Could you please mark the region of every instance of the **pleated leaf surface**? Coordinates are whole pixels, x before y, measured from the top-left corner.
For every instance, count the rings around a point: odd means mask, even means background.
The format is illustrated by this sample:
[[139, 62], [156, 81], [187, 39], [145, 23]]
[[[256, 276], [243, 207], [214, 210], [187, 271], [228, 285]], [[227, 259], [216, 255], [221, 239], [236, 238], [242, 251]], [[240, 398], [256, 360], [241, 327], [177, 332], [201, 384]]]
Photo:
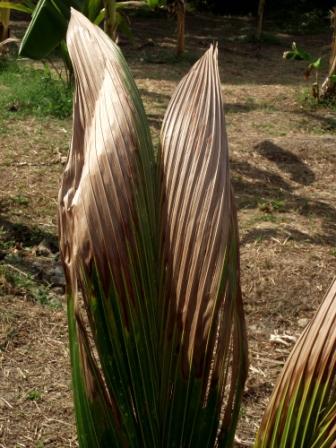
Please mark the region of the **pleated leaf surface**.
[[240, 283], [237, 221], [230, 180], [228, 152], [217, 62], [217, 49], [211, 48], [180, 83], [171, 101], [163, 124], [159, 159], [156, 164], [147, 121], [138, 91], [120, 50], [104, 33], [76, 11], [72, 11], [67, 37], [67, 43], [76, 81], [74, 108], [73, 140], [59, 195], [60, 246], [68, 285], [68, 315], [74, 394], [80, 447], [145, 447], [151, 448], [232, 446], [247, 367], [246, 337]]
[[255, 444], [255, 448], [336, 448], [336, 281], [334, 281], [317, 313], [305, 330], [296, 344], [280, 376], [265, 413]]
[[[125, 61], [118, 48], [103, 32], [79, 13], [73, 10], [67, 36], [67, 43], [75, 74], [76, 84], [74, 111], [73, 140], [59, 195], [60, 211], [60, 244], [69, 286], [69, 319], [72, 353], [73, 377], [79, 434], [93, 432], [87, 425], [92, 421], [92, 427], [102, 427], [105, 418], [107, 434], [113, 427], [117, 438], [114, 442], [105, 437], [103, 431], [96, 431], [95, 443], [82, 437], [81, 446], [158, 446], [158, 425], [157, 404], [158, 376], [157, 355], [158, 327], [155, 316], [157, 289], [155, 258], [155, 222], [154, 179], [155, 161], [147, 121], [138, 92]], [[79, 288], [85, 301], [81, 304]]]
[[246, 373], [247, 355], [244, 320], [240, 286], [237, 220], [230, 179], [228, 150], [217, 58], [217, 48], [211, 47], [195, 65], [177, 87], [166, 112], [161, 132], [160, 175], [160, 218], [161, 252], [163, 259], [160, 288], [163, 358], [162, 356], [161, 408], [164, 415], [163, 446], [188, 446], [192, 447], [221, 446], [230, 446], [232, 442]]

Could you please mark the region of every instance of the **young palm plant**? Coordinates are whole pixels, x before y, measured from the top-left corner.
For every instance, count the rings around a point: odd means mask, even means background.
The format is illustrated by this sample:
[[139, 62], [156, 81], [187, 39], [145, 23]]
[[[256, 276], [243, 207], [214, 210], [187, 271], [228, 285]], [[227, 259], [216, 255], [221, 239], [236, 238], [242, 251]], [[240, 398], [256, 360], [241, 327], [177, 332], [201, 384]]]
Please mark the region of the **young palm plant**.
[[301, 336], [293, 350], [280, 376], [262, 421], [254, 448], [336, 448], [336, 281], [334, 281], [316, 315]]
[[74, 108], [73, 140], [59, 195], [60, 246], [68, 285], [68, 313], [73, 384], [80, 447], [187, 447], [198, 448], [232, 446], [247, 369], [247, 349], [239, 272], [239, 249], [236, 213], [230, 181], [228, 152], [217, 62], [217, 49], [211, 47], [178, 86], [169, 105], [163, 124], [159, 157], [155, 159], [147, 121], [138, 91], [120, 50], [103, 32], [73, 9], [67, 36], [67, 43], [74, 70], [76, 85]]
[[[138, 91], [120, 50], [103, 32], [77, 11], [72, 11], [67, 41], [76, 81], [74, 108], [73, 140], [59, 195], [60, 246], [68, 285], [68, 316], [73, 383], [79, 442], [82, 448], [128, 447], [195, 448], [232, 447], [247, 368], [247, 349], [239, 273], [239, 253], [237, 221], [230, 180], [227, 142], [217, 62], [217, 49], [211, 47], [179, 84], [170, 102], [162, 126], [160, 151], [156, 161], [146, 117]], [[313, 320], [299, 340], [283, 370], [266, 412], [255, 444], [255, 448], [336, 448], [336, 286], [335, 282]]]

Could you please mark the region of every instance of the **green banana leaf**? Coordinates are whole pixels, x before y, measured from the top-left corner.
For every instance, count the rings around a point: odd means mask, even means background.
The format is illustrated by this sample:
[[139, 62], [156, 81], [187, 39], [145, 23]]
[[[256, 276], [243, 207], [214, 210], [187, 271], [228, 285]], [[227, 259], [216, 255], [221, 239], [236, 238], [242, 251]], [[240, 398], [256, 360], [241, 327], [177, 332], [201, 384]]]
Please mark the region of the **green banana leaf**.
[[32, 14], [34, 7], [28, 4], [22, 3], [6, 2], [0, 1], [0, 9], [7, 9], [14, 10], [25, 13], [30, 14]]
[[[10, 2], [0, 2], [0, 7], [14, 9], [32, 14], [32, 19], [23, 37], [19, 51], [20, 56], [28, 57], [34, 59], [41, 59], [47, 57], [65, 39], [70, 17], [70, 9], [73, 7], [81, 12], [93, 23], [99, 25], [104, 19], [105, 15], [105, 11], [102, 0], [39, 0], [34, 10], [24, 4], [17, 4]], [[116, 18], [117, 22], [116, 25], [130, 40], [132, 37], [130, 26], [121, 11], [128, 8], [133, 2], [124, 1], [116, 4], [117, 13]], [[144, 1], [140, 1], [139, 4], [153, 8], [159, 5], [159, 0], [148, 0]]]
[[70, 7], [75, 6], [75, 2], [71, 0], [39, 0], [33, 13], [31, 21], [22, 40], [19, 51], [20, 56], [28, 57], [34, 59], [39, 59], [47, 57], [60, 43], [65, 37], [70, 17]]

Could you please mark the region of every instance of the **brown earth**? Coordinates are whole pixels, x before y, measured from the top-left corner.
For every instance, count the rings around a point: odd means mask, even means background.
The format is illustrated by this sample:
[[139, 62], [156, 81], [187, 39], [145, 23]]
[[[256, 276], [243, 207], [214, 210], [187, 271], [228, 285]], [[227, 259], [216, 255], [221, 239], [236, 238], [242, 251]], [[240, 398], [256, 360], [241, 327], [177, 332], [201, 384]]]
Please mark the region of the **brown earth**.
[[[304, 64], [284, 62], [280, 56], [293, 40], [317, 54], [324, 50], [330, 38], [327, 34], [308, 36], [291, 36], [284, 33], [273, 33], [280, 41], [279, 45], [244, 43], [240, 37], [253, 26], [249, 18], [236, 19], [191, 16], [187, 25], [187, 55], [183, 61], [176, 62], [172, 56], [174, 51], [174, 23], [158, 18], [133, 20], [135, 39], [134, 46], [126, 43], [122, 45], [143, 97], [156, 144], [165, 108], [177, 83], [193, 62], [213, 41], [219, 41], [220, 67], [230, 147], [232, 177], [238, 206], [241, 237], [242, 281], [249, 334], [250, 366], [237, 438], [237, 447], [251, 446], [262, 414], [277, 377], [296, 339], [314, 313], [335, 273], [336, 262], [335, 153], [336, 116], [331, 109], [305, 107], [298, 100], [299, 93], [306, 85], [302, 76]], [[18, 118], [14, 116], [0, 128], [0, 364], [0, 448], [27, 447], [77, 447], [71, 397], [64, 287], [57, 251], [56, 226], [57, 190], [71, 135], [71, 120]]]

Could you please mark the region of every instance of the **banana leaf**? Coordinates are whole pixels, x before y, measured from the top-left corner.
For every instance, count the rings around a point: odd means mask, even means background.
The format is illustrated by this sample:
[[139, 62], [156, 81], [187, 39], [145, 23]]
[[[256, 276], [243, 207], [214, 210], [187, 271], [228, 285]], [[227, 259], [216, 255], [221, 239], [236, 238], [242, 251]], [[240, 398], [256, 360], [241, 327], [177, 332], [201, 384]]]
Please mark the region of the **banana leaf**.
[[[39, 0], [36, 6], [28, 0], [21, 3], [17, 3], [8, 1], [0, 1], [0, 9], [14, 10], [30, 14], [32, 18], [22, 40], [19, 51], [19, 55], [37, 59], [44, 58], [64, 41], [70, 15], [70, 6], [77, 6], [81, 5], [75, 0]], [[93, 3], [94, 0], [90, 0], [89, 4]]]
[[39, 59], [47, 57], [60, 43], [65, 37], [70, 16], [70, 7], [78, 4], [71, 0], [39, 0], [32, 14], [32, 18], [24, 35], [19, 51], [20, 56], [28, 57], [34, 59]]
[[[102, 0], [39, 0], [34, 10], [22, 4], [17, 4], [10, 2], [0, 2], [0, 9], [2, 4], [4, 8], [14, 9], [32, 14], [32, 19], [23, 37], [19, 51], [20, 56], [36, 59], [46, 58], [49, 54], [65, 40], [67, 30], [70, 18], [70, 9], [73, 7], [82, 12], [92, 22], [98, 25], [104, 20], [105, 15], [105, 11]], [[147, 0], [136, 2], [118, 2], [116, 5], [117, 12], [116, 17], [117, 23], [115, 24], [130, 40], [132, 37], [131, 30], [121, 11], [135, 3], [142, 6], [157, 7], [157, 0]]]
[[228, 152], [217, 62], [217, 49], [211, 48], [181, 82], [172, 98], [163, 123], [159, 161], [155, 160], [147, 119], [137, 88], [120, 50], [103, 31], [73, 9], [66, 39], [76, 82], [74, 109], [73, 140], [59, 195], [59, 223], [61, 252], [68, 285], [68, 316], [73, 385], [79, 442], [81, 448], [110, 447], [232, 447], [247, 366], [246, 336], [239, 275], [239, 247], [236, 214], [230, 180]]
[[265, 413], [255, 444], [255, 448], [335, 448], [336, 444], [336, 281], [334, 281], [314, 318], [304, 331], [294, 348], [280, 376]]
[[5, 9], [14, 10], [25, 13], [30, 14], [33, 12], [34, 7], [27, 2], [27, 4], [23, 3], [17, 3], [5, 1], [0, 1], [0, 9]]

